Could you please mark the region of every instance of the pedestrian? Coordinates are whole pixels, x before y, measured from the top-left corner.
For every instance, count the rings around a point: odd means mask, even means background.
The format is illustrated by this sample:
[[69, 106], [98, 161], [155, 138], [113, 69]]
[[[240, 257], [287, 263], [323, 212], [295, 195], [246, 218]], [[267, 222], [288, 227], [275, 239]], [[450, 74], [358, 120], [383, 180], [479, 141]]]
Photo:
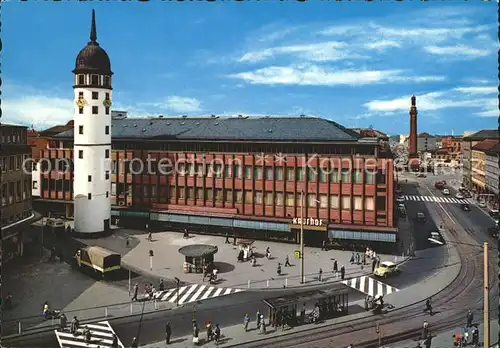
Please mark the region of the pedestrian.
[[73, 335], [75, 335], [77, 332], [79, 328], [79, 322], [76, 316], [75, 315], [71, 323], [70, 330]]
[[139, 287], [137, 283], [134, 286], [134, 294], [131, 300], [133, 301], [137, 301], [138, 299], [138, 293]]
[[425, 308], [424, 312], [429, 312], [429, 313], [432, 317], [433, 313], [432, 304], [431, 298], [428, 298], [426, 301], [426, 310]]
[[287, 267], [291, 266], [290, 262], [289, 261], [289, 257], [290, 256], [286, 255], [285, 262], [284, 266]]
[[199, 341], [199, 332], [196, 322], [193, 326], [193, 337], [192, 342], [193, 340], [194, 345], [198, 345]]
[[138, 342], [136, 337], [133, 337], [133, 342], [132, 340], [131, 348], [138, 348]]
[[270, 259], [271, 256], [270, 249], [268, 246], [266, 249], [266, 258], [269, 259]]
[[67, 318], [64, 313], [61, 313], [59, 318], [60, 324], [60, 330], [63, 331], [66, 329], [67, 323]]
[[237, 240], [236, 235], [234, 235], [233, 240], [233, 245], [236, 245], [236, 238]]
[[358, 253], [356, 253], [356, 264], [360, 264], [361, 258], [360, 259], [360, 254]]
[[321, 267], [319, 270], [319, 271], [318, 275], [319, 273], [318, 279], [321, 283], [323, 281], [322, 274], [323, 272]]
[[229, 238], [229, 234], [230, 233], [226, 232], [225, 237], [225, 244], [230, 244]]
[[366, 254], [367, 253], [363, 254], [363, 265], [366, 265]]
[[469, 308], [467, 315], [467, 328], [471, 327], [472, 326], [473, 318], [473, 314], [471, 310]]
[[216, 324], [215, 332], [214, 336], [216, 343], [217, 346], [219, 343], [220, 338], [221, 336], [221, 332], [219, 324]]
[[433, 334], [429, 333], [427, 339], [425, 341], [425, 347], [427, 348], [431, 348], [432, 342], [432, 335]]
[[264, 319], [264, 315], [261, 315], [260, 324], [260, 332], [261, 334], [265, 334], [266, 332], [266, 324]]
[[341, 275], [341, 279], [344, 280], [345, 276], [345, 268], [343, 264], [340, 271]]
[[211, 321], [210, 320], [206, 322], [205, 327], [206, 331], [207, 341], [210, 341], [212, 338], [213, 334], [213, 330]]
[[249, 318], [248, 313], [245, 313], [244, 320], [244, 326], [245, 332], [248, 332], [248, 327], [250, 319]]
[[323, 251], [327, 251], [326, 246], [326, 240], [323, 240], [322, 243], [322, 249], [321, 250]]
[[258, 308], [256, 315], [256, 324], [258, 330], [260, 328], [261, 320], [261, 314], [259, 309]]
[[355, 256], [354, 252], [353, 252], [350, 258], [350, 264], [353, 264], [355, 260]]
[[149, 232], [148, 235], [148, 239], [151, 243], [152, 241], [152, 232]]
[[280, 277], [282, 271], [281, 268], [281, 263], [278, 263], [277, 272], [277, 273]]
[[166, 338], [166, 343], [167, 345], [170, 344], [171, 332], [172, 334], [171, 326], [171, 322], [169, 321], [167, 321], [166, 326], [166, 332], [165, 330]]
[[337, 277], [338, 269], [338, 265], [337, 260], [334, 260], [333, 269], [333, 270], [335, 277]]
[[128, 236], [126, 239], [126, 247], [129, 247], [130, 245], [130, 239]]
[[159, 286], [159, 291], [164, 291], [164, 283], [163, 279], [160, 279]]
[[423, 325], [422, 334], [422, 338], [425, 339], [427, 338], [428, 334], [428, 322], [426, 321], [424, 321]]
[[374, 259], [373, 258], [372, 265], [372, 274], [375, 270], [377, 265], [377, 261]]
[[116, 334], [114, 333], [113, 332], [113, 337], [111, 345], [111, 348], [119, 348], [118, 343], [118, 338]]

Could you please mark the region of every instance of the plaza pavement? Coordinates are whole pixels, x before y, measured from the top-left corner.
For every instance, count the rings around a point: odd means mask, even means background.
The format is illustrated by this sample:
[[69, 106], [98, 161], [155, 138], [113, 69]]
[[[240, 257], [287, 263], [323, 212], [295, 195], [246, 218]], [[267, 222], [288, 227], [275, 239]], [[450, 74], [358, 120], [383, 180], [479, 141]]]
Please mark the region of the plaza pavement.
[[[184, 256], [177, 250], [185, 245], [205, 244], [218, 246], [218, 251], [215, 255], [215, 265], [219, 271], [218, 276], [220, 280], [218, 286], [236, 288], [266, 289], [303, 286], [300, 282], [300, 260], [294, 258], [294, 250], [299, 250], [299, 245], [258, 241], [253, 244], [254, 252], [257, 256], [257, 266], [253, 267], [249, 262], [237, 263], [238, 246], [232, 245], [234, 239], [230, 238], [230, 244], [225, 244], [225, 237], [191, 234], [189, 239], [184, 239], [182, 233], [172, 232], [154, 232], [152, 242], [147, 240], [147, 234], [138, 234], [134, 233], [139, 243], [122, 257], [122, 261], [125, 266], [130, 265], [142, 273], [154, 275], [156, 277], [168, 279], [178, 278], [184, 283], [203, 283], [203, 274], [185, 274], [183, 270]], [[362, 269], [360, 265], [350, 264], [351, 251], [330, 250], [322, 251], [318, 248], [305, 247], [305, 263], [306, 285], [318, 284], [318, 274], [320, 267], [323, 272], [324, 282], [339, 280], [333, 274], [333, 262], [337, 259], [339, 271], [343, 264], [346, 270], [346, 278], [371, 274], [371, 264], [367, 265]], [[396, 256], [390, 255], [380, 255], [382, 261], [394, 261]], [[114, 233], [118, 239], [120, 234], [126, 235], [133, 231], [127, 230], [121, 230]], [[272, 259], [268, 260], [264, 256], [266, 247], [270, 248]], [[149, 249], [154, 251], [152, 271], [150, 267]], [[277, 276], [277, 270], [278, 262], [282, 264], [282, 276]], [[292, 267], [284, 267], [285, 258], [288, 255]], [[98, 246], [106, 242], [94, 241]], [[402, 258], [395, 260], [401, 262]], [[114, 249], [111, 244], [109, 248]]]

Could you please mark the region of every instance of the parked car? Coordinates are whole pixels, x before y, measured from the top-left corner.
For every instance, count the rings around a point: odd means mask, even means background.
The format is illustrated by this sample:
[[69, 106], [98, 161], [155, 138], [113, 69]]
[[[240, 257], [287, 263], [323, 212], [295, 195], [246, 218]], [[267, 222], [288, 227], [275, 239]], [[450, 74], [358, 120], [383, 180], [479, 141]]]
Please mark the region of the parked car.
[[464, 203], [462, 204], [461, 205], [461, 209], [464, 211], [470, 211], [470, 207], [469, 204]]
[[447, 182], [444, 181], [436, 181], [435, 184], [435, 188], [438, 189], [443, 189], [445, 187], [445, 183]]
[[442, 192], [444, 196], [445, 195], [450, 195], [450, 192], [448, 188], [444, 188]]
[[482, 208], [485, 208], [487, 206], [486, 201], [482, 200], [478, 202], [478, 206]]
[[464, 199], [464, 195], [463, 194], [459, 192], [459, 193], [456, 194], [455, 198], [460, 199]]
[[431, 231], [428, 239], [432, 244], [443, 245], [444, 243], [444, 241], [440, 233], [436, 231], [433, 231], [432, 233]]
[[422, 178], [426, 178], [426, 175], [422, 173], [421, 173], [417, 175], [417, 177]]
[[490, 216], [494, 218], [498, 218], [500, 216], [499, 211], [498, 209], [490, 209], [488, 213], [489, 213]]
[[380, 277], [388, 278], [388, 277], [399, 273], [400, 271], [397, 265], [397, 264], [394, 263], [390, 261], [384, 261], [379, 264], [379, 266], [375, 269], [374, 274], [374, 275]]
[[421, 212], [418, 212], [417, 215], [417, 221], [421, 222], [425, 222], [426, 220], [425, 214]]

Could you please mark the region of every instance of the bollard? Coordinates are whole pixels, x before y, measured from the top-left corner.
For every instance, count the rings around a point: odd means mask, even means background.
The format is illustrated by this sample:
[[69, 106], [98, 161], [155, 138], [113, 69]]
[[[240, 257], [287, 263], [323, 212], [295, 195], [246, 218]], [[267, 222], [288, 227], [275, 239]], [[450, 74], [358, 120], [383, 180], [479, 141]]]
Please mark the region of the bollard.
[[266, 283], [267, 288], [269, 288], [269, 280], [267, 280]]
[[286, 278], [285, 281], [285, 287], [288, 287], [288, 278]]
[[130, 314], [133, 314], [133, 305], [131, 302], [130, 307]]
[[248, 280], [247, 283], [247, 287], [250, 288], [250, 280]]
[[18, 322], [18, 333], [21, 334], [22, 333], [21, 322]]
[[106, 306], [105, 308], [105, 318], [109, 317], [108, 316], [108, 310]]

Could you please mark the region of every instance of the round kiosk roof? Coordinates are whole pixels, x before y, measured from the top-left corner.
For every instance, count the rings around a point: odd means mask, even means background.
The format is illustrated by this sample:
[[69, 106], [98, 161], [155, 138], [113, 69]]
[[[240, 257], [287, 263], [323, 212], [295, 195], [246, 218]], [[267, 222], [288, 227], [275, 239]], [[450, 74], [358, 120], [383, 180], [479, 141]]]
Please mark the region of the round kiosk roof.
[[197, 258], [209, 255], [212, 255], [218, 252], [218, 247], [216, 246], [200, 244], [193, 244], [195, 245], [190, 245], [182, 247], [178, 251], [185, 256], [189, 257], [193, 257]]

